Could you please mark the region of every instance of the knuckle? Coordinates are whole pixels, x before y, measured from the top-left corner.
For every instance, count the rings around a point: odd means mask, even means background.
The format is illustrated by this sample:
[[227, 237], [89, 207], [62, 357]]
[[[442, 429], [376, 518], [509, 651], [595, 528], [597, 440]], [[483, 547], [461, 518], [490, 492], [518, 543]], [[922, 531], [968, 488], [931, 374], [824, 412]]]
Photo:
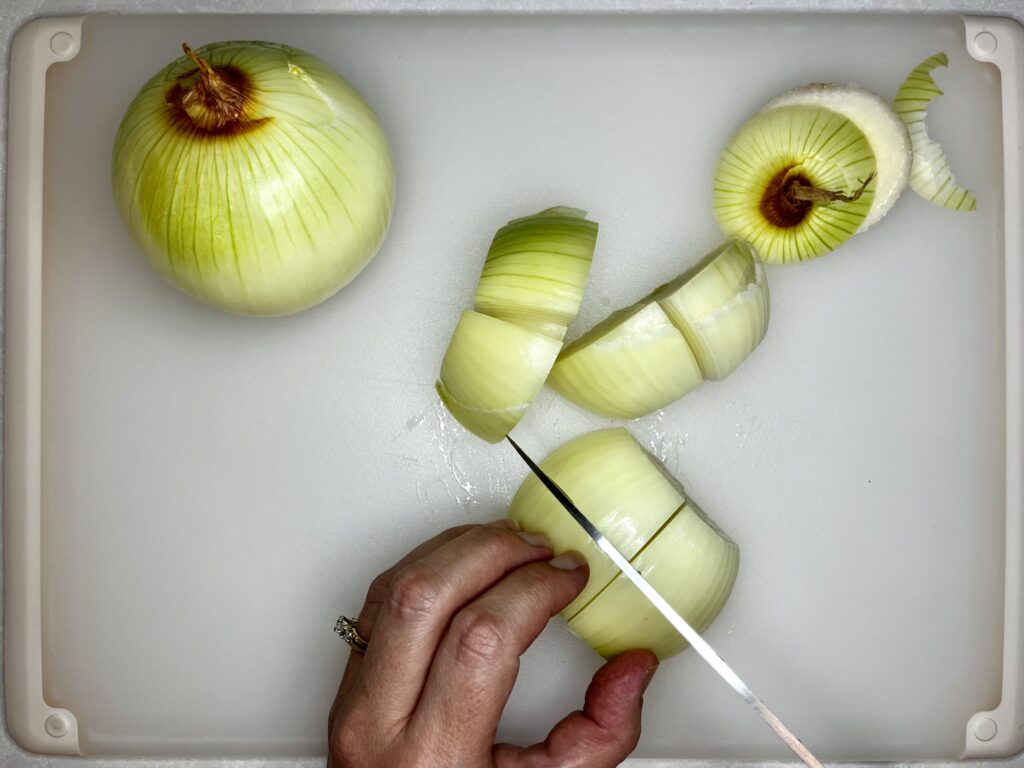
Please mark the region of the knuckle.
[[391, 583], [387, 598], [388, 611], [402, 619], [419, 620], [428, 616], [441, 594], [442, 583], [436, 570], [425, 563], [416, 563], [403, 568], [396, 573]]
[[508, 629], [505, 619], [493, 612], [478, 608], [470, 608], [461, 612], [452, 623], [452, 637], [454, 644], [454, 652], [456, 660], [464, 664], [473, 666], [493, 662], [500, 658]]
[[474, 547], [485, 551], [488, 556], [506, 558], [511, 554], [517, 551], [517, 544], [523, 543], [510, 530], [491, 526], [475, 526], [468, 534]]
[[364, 727], [350, 718], [342, 718], [335, 722], [330, 732], [329, 747], [333, 765], [343, 768], [354, 768], [365, 764], [366, 751], [363, 739], [366, 731]]
[[394, 574], [394, 570], [388, 570], [375, 577], [368, 588], [365, 603], [377, 605], [382, 603], [387, 593]]

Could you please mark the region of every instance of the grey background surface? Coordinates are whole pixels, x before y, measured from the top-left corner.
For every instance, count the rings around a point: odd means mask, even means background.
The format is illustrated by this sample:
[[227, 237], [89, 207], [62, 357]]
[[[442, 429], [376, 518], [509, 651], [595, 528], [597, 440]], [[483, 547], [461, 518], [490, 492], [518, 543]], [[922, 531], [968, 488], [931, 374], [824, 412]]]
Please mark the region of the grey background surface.
[[[373, 0], [232, 0], [216, 3], [212, 2], [101, 0], [78, 2], [71, 0], [0, 0], [0, 43], [3, 47], [0, 96], [5, 118], [0, 125], [0, 171], [6, 179], [7, 73], [11, 40], [18, 29], [30, 19], [42, 16], [102, 13], [269, 13], [277, 11], [292, 13], [335, 13], [368, 12], [378, 13], [423, 12], [470, 12], [474, 13], [517, 12], [527, 13], [600, 11], [604, 13], [625, 11], [734, 13], [751, 12], [843, 12], [965, 13], [1013, 17], [1024, 24], [1024, 4], [1018, 0], [976, 0], [972, 2], [947, 2], [943, 0], [908, 2], [893, 0], [831, 2], [802, 0], [731, 0], [684, 2], [680, 0], [637, 0], [633, 2], [618, 0], [518, 0], [514, 2], [495, 0], [435, 0], [428, 2]], [[88, 765], [106, 768], [157, 766], [264, 766], [268, 761], [202, 761], [198, 760], [162, 761], [85, 760], [74, 758], [51, 758], [28, 754], [15, 745], [5, 729], [0, 729], [0, 767]], [[317, 760], [275, 760], [271, 764], [284, 766], [317, 765]], [[1024, 753], [1006, 761], [991, 761], [990, 765], [1024, 766]], [[0, 244], [6, 242], [4, 214], [0, 214]], [[0, 193], [0, 211], [6, 211], [6, 187]], [[637, 765], [659, 766], [661, 761], [637, 761]], [[689, 764], [695, 767], [704, 763], [694, 761]]]

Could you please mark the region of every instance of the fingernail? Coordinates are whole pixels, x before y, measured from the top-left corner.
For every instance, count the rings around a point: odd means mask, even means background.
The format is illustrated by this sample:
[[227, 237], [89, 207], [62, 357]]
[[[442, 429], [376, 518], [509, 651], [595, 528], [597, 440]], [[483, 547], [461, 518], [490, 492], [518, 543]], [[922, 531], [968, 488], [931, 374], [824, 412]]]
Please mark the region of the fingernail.
[[650, 667], [649, 667], [645, 674], [644, 680], [642, 686], [642, 692], [647, 689], [655, 674], [659, 666], [660, 665], [656, 664]]
[[522, 539], [532, 546], [550, 548], [550, 542], [544, 534], [535, 532], [519, 532], [517, 535]]
[[577, 569], [588, 564], [585, 558], [581, 553], [570, 551], [557, 556], [549, 561], [549, 565], [554, 568], [561, 570], [569, 571]]
[[487, 524], [495, 527], [499, 527], [517, 531], [519, 530], [519, 525], [516, 521], [509, 518], [500, 518], [491, 521]]

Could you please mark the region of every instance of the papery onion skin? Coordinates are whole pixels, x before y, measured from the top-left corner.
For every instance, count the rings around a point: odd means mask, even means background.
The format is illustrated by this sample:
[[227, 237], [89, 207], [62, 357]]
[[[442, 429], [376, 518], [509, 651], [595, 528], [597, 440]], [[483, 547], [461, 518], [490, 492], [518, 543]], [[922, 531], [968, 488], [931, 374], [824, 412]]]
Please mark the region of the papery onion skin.
[[355, 89], [319, 59], [301, 50], [268, 42], [232, 41], [205, 45], [194, 52], [229, 84], [234, 98], [220, 120], [210, 106], [216, 98], [186, 100], [203, 78], [194, 58], [180, 57], [150, 79], [131, 103], [116, 135], [113, 156], [113, 187], [117, 207], [136, 244], [163, 277], [194, 298], [236, 314], [266, 316], [291, 314], [318, 304], [353, 279], [376, 254], [388, 230], [394, 199], [394, 165], [388, 140], [374, 112]]

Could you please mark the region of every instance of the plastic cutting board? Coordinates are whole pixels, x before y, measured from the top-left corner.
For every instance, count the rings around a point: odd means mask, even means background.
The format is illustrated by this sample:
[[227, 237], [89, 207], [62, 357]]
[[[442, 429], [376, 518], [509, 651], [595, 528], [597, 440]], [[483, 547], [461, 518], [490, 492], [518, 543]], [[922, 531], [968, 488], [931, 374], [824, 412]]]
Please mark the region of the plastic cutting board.
[[[902, 760], [1016, 753], [1019, 709], [1005, 710], [1018, 619], [1005, 578], [1019, 563], [1006, 465], [1021, 452], [1005, 400], [1020, 375], [1006, 342], [1021, 332], [1008, 271], [1004, 186], [1004, 100], [999, 69], [968, 54], [961, 17], [624, 15], [107, 17], [46, 21], [31, 43], [57, 47], [58, 31], [72, 37], [45, 79], [43, 149], [39, 335], [21, 335], [20, 273], [8, 273], [7, 517], [22, 479], [36, 472], [38, 545], [21, 559], [8, 535], [8, 590], [38, 583], [38, 636], [19, 632], [8, 595], [8, 705], [16, 737], [42, 751], [111, 755], [316, 755], [324, 751], [324, 722], [348, 651], [330, 631], [338, 614], [356, 612], [371, 578], [428, 535], [449, 525], [501, 516], [526, 470], [506, 446], [488, 447], [453, 423], [433, 393], [438, 364], [460, 309], [468, 306], [490, 236], [505, 220], [556, 204], [584, 207], [602, 226], [589, 289], [571, 336], [695, 262], [721, 239], [711, 212], [710, 177], [718, 152], [733, 131], [772, 95], [811, 81], [855, 81], [889, 98], [919, 60], [944, 49], [951, 66], [935, 74], [947, 95], [933, 104], [929, 122], [962, 182], [976, 190], [980, 210], [967, 216], [931, 206], [908, 191], [883, 223], [815, 262], [769, 270], [773, 313], [766, 341], [734, 375], [628, 426], [683, 481], [691, 495], [742, 547], [736, 592], [707, 637], [783, 718], [825, 760]], [[381, 116], [396, 153], [399, 189], [392, 230], [378, 258], [352, 285], [316, 309], [284, 319], [248, 320], [210, 310], [165, 285], [134, 249], [116, 214], [110, 191], [110, 145], [124, 109], [142, 83], [189, 44], [232, 38], [283, 41], [322, 56], [359, 88]], [[639, 757], [770, 760], [789, 753], [692, 653], [664, 664], [649, 692]], [[498, 736], [515, 741], [539, 740], [580, 698], [600, 660], [556, 620], [527, 654]], [[538, 458], [571, 436], [606, 424], [544, 391], [515, 434]], [[11, 443], [21, 404], [40, 415], [39, 443]], [[34, 353], [42, 363], [35, 392], [18, 376]], [[1001, 53], [1014, 46], [1017, 32], [994, 25]], [[997, 739], [977, 715], [999, 707]], [[37, 571], [10, 575], [37, 553]]]

